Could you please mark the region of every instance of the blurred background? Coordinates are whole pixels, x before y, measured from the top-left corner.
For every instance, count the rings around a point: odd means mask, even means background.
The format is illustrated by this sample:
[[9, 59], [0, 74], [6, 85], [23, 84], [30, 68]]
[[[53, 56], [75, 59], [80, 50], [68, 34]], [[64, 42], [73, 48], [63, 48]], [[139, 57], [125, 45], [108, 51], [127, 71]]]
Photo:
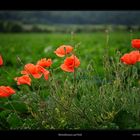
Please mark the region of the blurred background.
[[129, 30], [131, 29], [139, 31], [140, 29], [140, 11], [0, 11], [0, 32], [47, 32], [51, 33], [52, 32], [61, 32], [65, 33], [73, 31], [76, 32], [86, 32], [101, 31], [109, 27], [110, 30]]
[[[59, 67], [61, 62], [59, 60], [53, 52], [56, 48], [63, 44], [69, 44], [75, 46], [77, 54], [82, 62], [81, 64], [81, 68], [85, 69], [90, 61], [94, 60], [97, 66], [99, 75], [103, 75], [102, 60], [106, 50], [106, 47], [109, 46], [109, 55], [119, 62], [119, 55], [116, 56], [116, 51], [119, 51], [123, 54], [132, 50], [131, 43], [132, 38], [140, 38], [140, 11], [24, 11], [18, 10], [20, 11], [0, 11], [0, 52], [3, 57], [5, 64], [11, 71], [11, 67], [15, 67], [15, 69], [22, 69], [22, 66], [18, 58], [25, 64], [31, 62], [33, 63], [37, 61], [41, 58], [52, 58], [54, 61], [52, 67]], [[13, 70], [13, 75], [15, 75], [15, 70]], [[10, 77], [10, 82], [12, 82]]]

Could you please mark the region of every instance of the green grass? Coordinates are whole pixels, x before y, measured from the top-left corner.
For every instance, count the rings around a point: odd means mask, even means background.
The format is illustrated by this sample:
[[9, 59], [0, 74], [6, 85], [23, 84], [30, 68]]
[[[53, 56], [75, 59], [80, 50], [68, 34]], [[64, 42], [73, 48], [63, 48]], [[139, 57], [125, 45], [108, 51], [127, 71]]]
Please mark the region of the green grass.
[[[82, 60], [81, 66], [82, 68], [86, 68], [85, 67], [89, 61], [94, 60], [100, 73], [102, 73], [101, 66], [102, 68], [102, 57], [104, 54], [107, 44], [106, 45], [107, 36], [105, 32], [95, 32], [97, 33], [87, 34], [75, 34], [72, 36], [69, 34], [34, 34], [30, 33], [26, 34], [0, 34], [0, 51], [4, 58], [5, 62], [5, 66], [11, 69], [12, 68], [10, 67], [15, 68], [14, 73], [18, 70], [16, 69], [21, 69], [22, 66], [20, 62], [17, 58], [18, 56], [24, 64], [31, 62], [33, 63], [37, 61], [39, 59], [45, 57], [51, 57], [54, 61], [58, 61], [58, 59], [53, 52], [57, 47], [63, 44], [69, 44], [78, 46], [77, 49], [77, 54], [79, 55], [81, 62]], [[127, 51], [127, 50], [131, 50], [130, 44], [130, 40], [131, 36], [129, 32], [113, 32], [109, 33], [109, 50], [110, 56], [114, 56], [116, 52], [116, 50], [120, 50], [123, 53]], [[134, 35], [138, 38], [138, 33]]]
[[[108, 34], [105, 32], [85, 33], [70, 35], [72, 34], [44, 34], [46, 33], [34, 34], [30, 33], [26, 34], [0, 34], [0, 53], [2, 54], [4, 62], [4, 66], [0, 68], [0, 85], [10, 85], [18, 92], [7, 99], [0, 99], [1, 104], [0, 117], [0, 129], [136, 129], [140, 128], [140, 123], [139, 116], [140, 112], [139, 108], [140, 94], [139, 81], [140, 77], [139, 75], [140, 65], [139, 63], [133, 66], [126, 66], [120, 62], [120, 58], [123, 54], [133, 50], [131, 46], [131, 38], [139, 38], [140, 33], [136, 32], [131, 35], [130, 32], [109, 32]], [[20, 72], [27, 63], [35, 63], [40, 59], [45, 57], [53, 59], [53, 63], [50, 69], [52, 75], [47, 82], [43, 78], [39, 79], [34, 79], [31, 88], [26, 85], [17, 86], [15, 81], [12, 79], [15, 77], [20, 76]], [[76, 80], [73, 79], [73, 73], [69, 73], [63, 72], [61, 69], [53, 70], [61, 65], [64, 59], [63, 58], [59, 58], [53, 53], [56, 48], [64, 44], [75, 46], [76, 54], [82, 63], [76, 72]]]

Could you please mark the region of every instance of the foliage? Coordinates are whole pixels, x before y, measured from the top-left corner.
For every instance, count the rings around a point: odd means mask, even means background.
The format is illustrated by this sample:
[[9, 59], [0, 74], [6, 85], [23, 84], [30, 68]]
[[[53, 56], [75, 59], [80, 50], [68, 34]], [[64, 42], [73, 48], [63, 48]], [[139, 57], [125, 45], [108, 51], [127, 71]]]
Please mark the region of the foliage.
[[112, 10], [114, 11], [0, 11], [0, 19], [3, 20], [16, 21], [20, 21], [27, 24], [28, 23], [35, 24], [33, 23], [40, 24], [108, 24], [127, 25], [139, 25], [140, 21], [139, 15], [140, 13], [139, 11], [116, 11]]
[[4, 22], [0, 21], [0, 32], [22, 32], [23, 30], [23, 28], [21, 24], [17, 22]]
[[76, 25], [70, 24], [52, 24], [54, 25], [46, 24], [40, 24], [36, 23], [32, 24], [26, 24], [20, 21], [21, 22], [17, 21], [0, 20], [0, 32], [7, 33], [12, 33], [21, 32], [25, 33], [29, 32], [34, 33], [34, 32], [39, 33], [69, 33], [73, 32], [78, 33], [88, 33], [99, 32], [103, 32], [107, 29], [111, 31], [126, 31], [124, 32], [133, 31], [138, 31], [140, 30], [140, 26], [138, 25], [117, 25], [107, 24], [109, 25], [103, 24], [100, 25], [96, 24], [78, 25], [77, 23]]
[[[73, 36], [65, 34], [13, 34], [0, 34], [0, 51], [3, 56], [4, 62], [4, 66], [0, 68], [0, 85], [11, 85], [17, 92], [9, 98], [0, 98], [0, 129], [76, 129], [136, 129], [140, 128], [140, 118], [139, 120], [140, 111], [139, 107], [140, 99], [139, 75], [140, 67], [139, 63], [131, 66], [127, 66], [120, 62], [120, 58], [124, 52], [131, 50], [130, 43], [131, 38], [130, 33], [124, 32], [112, 32], [109, 34], [102, 33], [88, 34], [74, 34]], [[31, 87], [27, 85], [23, 85], [17, 86], [14, 82], [13, 78], [17, 76], [25, 64], [30, 62], [34, 63], [39, 59], [44, 57], [53, 59], [53, 63], [49, 70], [51, 74], [48, 81], [44, 81], [44, 79], [34, 79]], [[61, 63], [58, 58], [53, 52], [58, 46], [63, 44], [70, 44], [75, 47], [76, 51], [75, 52], [79, 57], [81, 65], [76, 71], [76, 79], [72, 73], [63, 72], [59, 67]], [[139, 33], [135, 33], [135, 37], [139, 36]]]

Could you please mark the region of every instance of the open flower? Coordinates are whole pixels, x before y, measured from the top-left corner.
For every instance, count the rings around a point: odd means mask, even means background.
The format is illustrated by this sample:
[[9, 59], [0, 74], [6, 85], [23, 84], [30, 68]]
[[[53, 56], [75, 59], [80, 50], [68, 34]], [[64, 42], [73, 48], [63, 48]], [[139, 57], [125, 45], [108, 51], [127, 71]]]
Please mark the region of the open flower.
[[140, 62], [140, 52], [138, 51], [133, 51], [131, 52], [126, 54], [122, 56], [120, 60], [125, 64], [132, 65], [138, 62], [139, 60]]
[[50, 59], [45, 60], [47, 59], [45, 58], [42, 59], [37, 62], [37, 65], [39, 65], [43, 67], [50, 67], [52, 63], [52, 60]]
[[0, 56], [0, 66], [4, 65], [3, 64], [3, 60], [1, 54]]
[[64, 45], [60, 46], [60, 47], [56, 49], [57, 50], [53, 52], [59, 57], [64, 57], [65, 55], [70, 53], [71, 51], [72, 53], [73, 47], [69, 45]]
[[31, 77], [30, 79], [29, 75], [22, 75], [24, 76], [14, 78], [15, 81], [17, 81], [17, 85], [28, 84], [26, 85], [31, 85]]
[[133, 39], [131, 42], [133, 48], [140, 49], [140, 39]]
[[43, 75], [42, 74], [38, 68], [38, 66], [30, 63], [28, 64], [27, 64], [24, 66], [24, 70], [20, 72], [22, 73], [20, 74], [29, 74], [33, 76], [35, 78], [39, 78]]
[[48, 80], [49, 76], [49, 71], [47, 70], [43, 73], [44, 75], [45, 80]]
[[37, 66], [39, 71], [39, 72], [43, 73], [45, 80], [48, 80], [49, 76], [49, 74], [50, 72], [41, 66], [39, 65]]
[[16, 92], [15, 91], [15, 90], [8, 86], [0, 86], [0, 97], [8, 97]]
[[67, 72], [74, 72], [74, 69], [78, 67], [79, 67], [80, 63], [79, 59], [75, 56], [73, 55], [69, 57], [67, 57], [64, 61], [64, 63], [60, 66], [62, 70], [66, 71]]

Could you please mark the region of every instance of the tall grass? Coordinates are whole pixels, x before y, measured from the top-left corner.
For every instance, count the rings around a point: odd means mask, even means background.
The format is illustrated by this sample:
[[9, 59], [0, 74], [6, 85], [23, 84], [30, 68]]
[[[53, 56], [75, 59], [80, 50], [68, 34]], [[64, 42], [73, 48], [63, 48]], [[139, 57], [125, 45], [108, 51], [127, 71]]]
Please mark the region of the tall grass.
[[[30, 87], [26, 85], [17, 86], [12, 79], [14, 77], [20, 74], [20, 71], [26, 63], [32, 61], [34, 64], [39, 57], [46, 57], [45, 54], [40, 55], [33, 54], [34, 50], [27, 48], [25, 52], [22, 48], [15, 50], [16, 44], [12, 43], [14, 36], [9, 43], [9, 48], [0, 48], [3, 55], [7, 49], [14, 50], [9, 60], [5, 59], [9, 57], [6, 55], [3, 60], [10, 61], [11, 65], [7, 62], [6, 62], [4, 67], [0, 68], [1, 72], [1, 76], [4, 80], [1, 84], [6, 83], [5, 80], [10, 81], [12, 86], [16, 89], [16, 93], [7, 99], [0, 99], [0, 129], [72, 129], [136, 129], [140, 129], [140, 111], [139, 107], [140, 103], [140, 78], [139, 73], [140, 67], [139, 63], [132, 66], [126, 66], [120, 62], [120, 58], [124, 52], [123, 49], [111, 49], [112, 46], [117, 39], [108, 32], [102, 35], [97, 34], [95, 39], [94, 35], [89, 39], [89, 33], [86, 37], [81, 33], [81, 37], [74, 35], [70, 41], [63, 38], [64, 42], [70, 43], [71, 42], [74, 46], [78, 44], [77, 50], [75, 53], [80, 56], [81, 66], [76, 71], [75, 75], [72, 73], [63, 72], [59, 67], [62, 61], [51, 54], [63, 41], [58, 41], [59, 39], [52, 45], [56, 46], [50, 50], [47, 56], [51, 56], [56, 60], [49, 70], [51, 74], [48, 81], [45, 81], [44, 78], [38, 79], [33, 79], [32, 86]], [[37, 52], [41, 52], [43, 48], [37, 48], [40, 44], [45, 45], [46, 39], [49, 40], [50, 38], [42, 34], [40, 38], [42, 41], [35, 46]], [[103, 39], [99, 45], [100, 46], [105, 46], [101, 49], [90, 49], [99, 44], [94, 40], [100, 36]], [[40, 36], [34, 36], [30, 41], [27, 36], [24, 36], [23, 42], [28, 40], [28, 46], [33, 41]], [[29, 49], [31, 59], [24, 58], [24, 54]], [[2, 77], [3, 73], [2, 70], [10, 73], [6, 77]], [[90, 40], [93, 37], [94, 43], [83, 41], [86, 40]], [[17, 58], [18, 55], [23, 64], [17, 60], [12, 60]], [[4, 46], [4, 42], [5, 38], [3, 36], [3, 40], [0, 46]], [[126, 43], [129, 47], [129, 41], [123, 40]], [[93, 56], [96, 52], [98, 57], [97, 58]], [[10, 68], [15, 70], [10, 72]], [[120, 45], [117, 42], [115, 46]], [[85, 39], [80, 40], [83, 36]], [[13, 44], [15, 47], [10, 48]], [[88, 49], [84, 48], [89, 45]], [[101, 55], [98, 51], [101, 50]], [[93, 51], [95, 53], [90, 55]], [[16, 66], [13, 65], [17, 62]]]

